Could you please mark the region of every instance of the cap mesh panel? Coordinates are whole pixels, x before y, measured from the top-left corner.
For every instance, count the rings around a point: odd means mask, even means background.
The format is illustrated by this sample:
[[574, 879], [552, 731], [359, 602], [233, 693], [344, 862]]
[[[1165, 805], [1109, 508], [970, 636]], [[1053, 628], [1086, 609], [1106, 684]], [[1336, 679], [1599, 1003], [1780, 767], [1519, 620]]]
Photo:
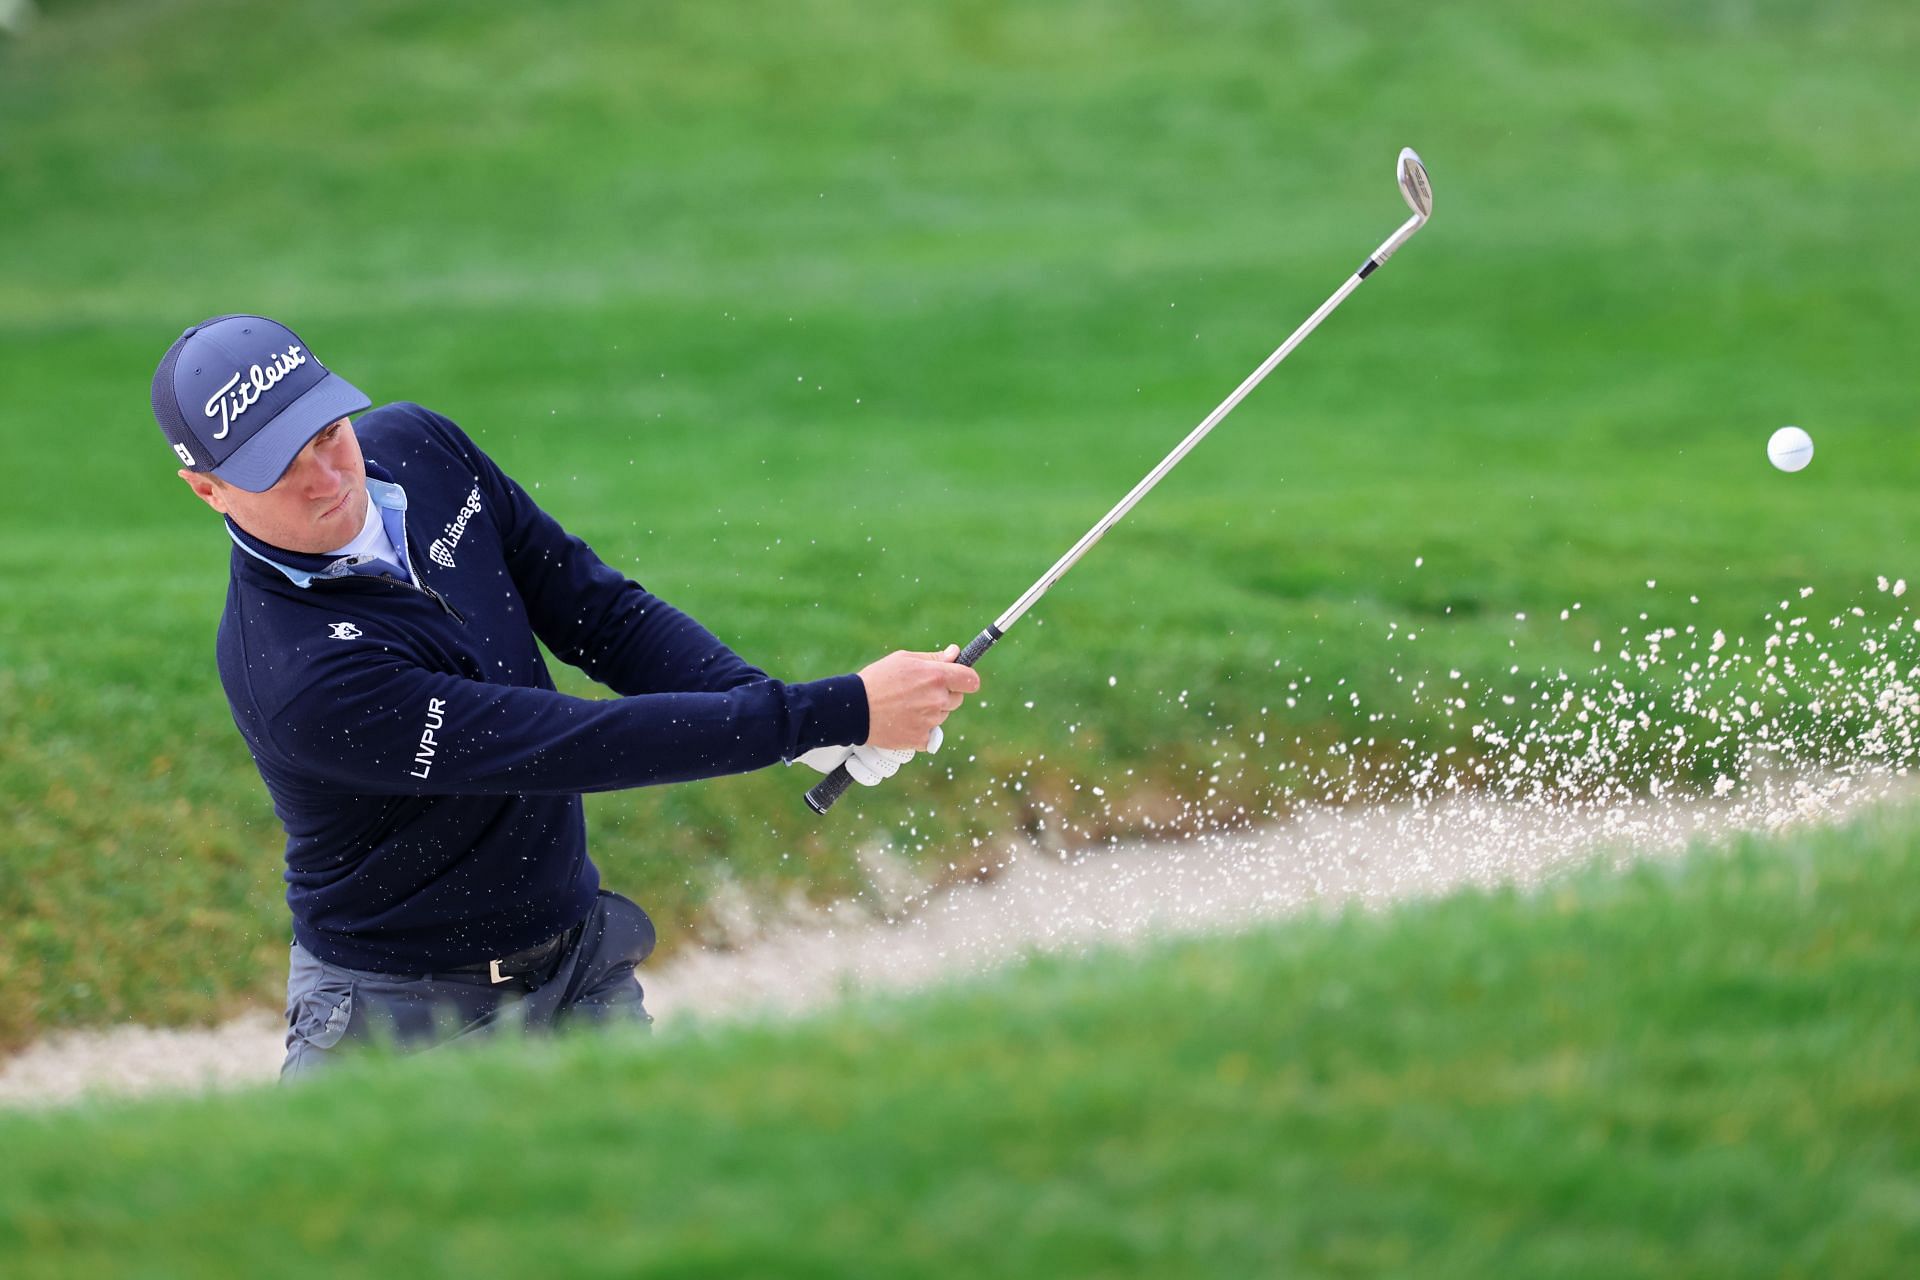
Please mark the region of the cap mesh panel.
[[165, 353], [155, 373], [151, 389], [151, 405], [155, 418], [170, 441], [186, 444], [195, 457], [192, 469], [209, 472], [215, 464], [208, 450], [180, 412], [174, 391], [174, 370], [189, 338], [210, 325], [246, 313], [227, 313], [206, 319], [184, 331]]

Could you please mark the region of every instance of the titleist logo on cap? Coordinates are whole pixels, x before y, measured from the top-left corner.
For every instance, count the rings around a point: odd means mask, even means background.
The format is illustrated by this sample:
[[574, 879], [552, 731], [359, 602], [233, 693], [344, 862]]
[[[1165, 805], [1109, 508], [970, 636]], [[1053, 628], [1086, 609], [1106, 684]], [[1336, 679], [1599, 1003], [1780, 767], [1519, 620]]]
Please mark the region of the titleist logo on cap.
[[294, 369], [306, 363], [308, 357], [300, 345], [289, 345], [284, 353], [277, 353], [265, 367], [255, 363], [246, 373], [246, 382], [242, 384], [242, 374], [237, 372], [206, 401], [204, 412], [209, 419], [218, 418], [222, 425], [212, 438], [218, 441], [226, 437], [234, 420], [246, 413], [263, 395]]

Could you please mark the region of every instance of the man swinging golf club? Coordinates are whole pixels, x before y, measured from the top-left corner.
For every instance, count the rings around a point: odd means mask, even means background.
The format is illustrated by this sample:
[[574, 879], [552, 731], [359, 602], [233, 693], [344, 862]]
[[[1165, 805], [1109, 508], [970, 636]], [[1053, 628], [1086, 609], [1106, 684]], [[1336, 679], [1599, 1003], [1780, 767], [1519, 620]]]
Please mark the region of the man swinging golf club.
[[[654, 947], [655, 927], [638, 905], [603, 888], [588, 854], [581, 793], [726, 775], [795, 759], [875, 784], [919, 749], [937, 749], [940, 724], [980, 682], [946, 653], [893, 652], [853, 674], [785, 684], [741, 659], [699, 623], [614, 570], [548, 515], [450, 420], [412, 403], [380, 407], [323, 365], [292, 330], [258, 315], [222, 315], [189, 328], [168, 349], [153, 378], [152, 407], [190, 490], [223, 517], [232, 543], [229, 592], [217, 642], [218, 667], [230, 707], [285, 828], [285, 878], [293, 925], [283, 1077], [305, 1073], [353, 1047], [382, 1041], [409, 1050], [516, 1029], [649, 1020], [634, 969]], [[557, 693], [536, 642], [622, 696], [587, 700]]]

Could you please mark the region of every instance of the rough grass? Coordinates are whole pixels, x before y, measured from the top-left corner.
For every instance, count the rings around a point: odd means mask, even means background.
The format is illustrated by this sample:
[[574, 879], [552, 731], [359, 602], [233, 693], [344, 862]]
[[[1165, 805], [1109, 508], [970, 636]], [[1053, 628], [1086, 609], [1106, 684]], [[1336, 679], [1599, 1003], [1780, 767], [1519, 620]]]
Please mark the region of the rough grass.
[[1909, 995], [1920, 980], [1920, 821], [1896, 809], [1828, 829], [1617, 871], [1598, 866], [1527, 894], [1500, 892], [1294, 922], [1245, 936], [1046, 961], [926, 1000], [866, 1001], [804, 1023], [567, 1042], [364, 1067], [297, 1089], [0, 1116], [0, 1249], [11, 1276], [329, 1275], [1248, 1276], [1878, 1277], [1903, 1273], [1920, 1239], [1920, 1095], [1913, 1087], [1920, 1023]]
[[[0, 45], [2, 442], [22, 475], [0, 508], [0, 813], [0, 1046], [60, 1024], [197, 1017], [273, 993], [284, 935], [275, 822], [222, 703], [210, 660], [226, 547], [172, 478], [144, 408], [151, 364], [184, 323], [236, 307], [279, 314], [378, 399], [418, 399], [454, 416], [606, 556], [783, 676], [846, 671], [888, 648], [964, 640], [988, 621], [1320, 301], [1401, 216], [1387, 171], [1397, 146], [1422, 147], [1439, 190], [1436, 219], [989, 658], [986, 699], [955, 723], [948, 757], [815, 823], [787, 771], [593, 801], [596, 856], [682, 938], [723, 868], [742, 880], [832, 895], [858, 887], [853, 851], [875, 841], [963, 872], [974, 839], [1067, 827], [1086, 835], [1167, 818], [1181, 798], [1206, 800], [1194, 821], [1271, 801], [1270, 771], [1390, 715], [1413, 751], [1448, 746], [1462, 726], [1404, 702], [1402, 674], [1583, 671], [1595, 641], [1663, 620], [1744, 631], [1801, 584], [1843, 603], [1911, 560], [1908, 348], [1920, 304], [1895, 270], [1920, 204], [1910, 83], [1920, 21], [1904, 3], [1339, 9], [1315, 3], [782, 4], [257, 6], [222, 0], [54, 5], [27, 37]], [[1817, 462], [1792, 479], [1764, 467], [1762, 442], [1784, 420], [1814, 432]], [[1215, 781], [1222, 752], [1264, 731], [1265, 764]], [[1139, 800], [1110, 809], [1074, 786], [1098, 780]]]

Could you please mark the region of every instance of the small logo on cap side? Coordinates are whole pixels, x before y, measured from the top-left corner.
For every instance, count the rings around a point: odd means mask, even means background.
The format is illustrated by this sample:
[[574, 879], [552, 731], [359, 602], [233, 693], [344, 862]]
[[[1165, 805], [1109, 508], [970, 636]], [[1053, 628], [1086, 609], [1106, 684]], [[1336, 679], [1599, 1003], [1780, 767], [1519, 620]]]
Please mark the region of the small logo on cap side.
[[338, 639], [352, 639], [361, 637], [363, 633], [356, 625], [350, 622], [336, 622], [328, 624], [331, 628], [329, 638]]
[[247, 383], [241, 386], [242, 373], [237, 372], [208, 399], [204, 407], [205, 415], [210, 419], [218, 417], [221, 423], [220, 430], [211, 437], [220, 441], [227, 436], [234, 420], [247, 412], [263, 394], [281, 381], [288, 373], [306, 363], [307, 355], [299, 345], [290, 345], [284, 354], [277, 353], [266, 367], [256, 364], [247, 371]]
[[185, 445], [181, 443], [173, 443], [172, 448], [185, 466], [192, 467], [196, 465], [194, 457]]

